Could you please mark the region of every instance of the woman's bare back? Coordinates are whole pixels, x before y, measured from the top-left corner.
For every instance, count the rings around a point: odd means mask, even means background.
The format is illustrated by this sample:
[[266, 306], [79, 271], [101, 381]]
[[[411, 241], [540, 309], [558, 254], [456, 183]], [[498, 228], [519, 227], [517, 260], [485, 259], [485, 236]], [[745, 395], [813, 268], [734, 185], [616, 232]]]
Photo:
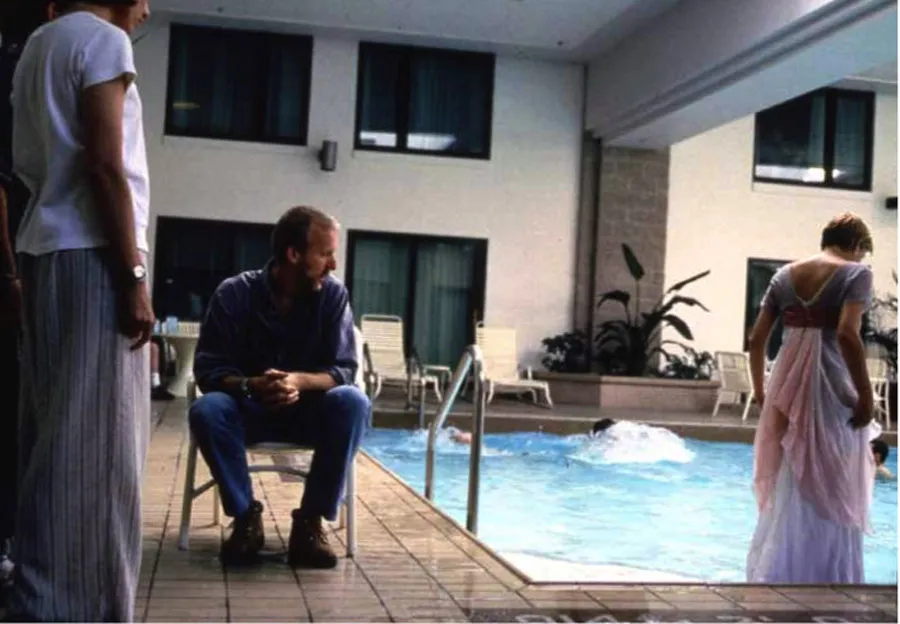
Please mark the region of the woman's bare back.
[[821, 253], [808, 258], [792, 263], [787, 267], [788, 277], [794, 290], [794, 294], [805, 303], [810, 304], [816, 301], [838, 271], [846, 265], [854, 263], [827, 253]]

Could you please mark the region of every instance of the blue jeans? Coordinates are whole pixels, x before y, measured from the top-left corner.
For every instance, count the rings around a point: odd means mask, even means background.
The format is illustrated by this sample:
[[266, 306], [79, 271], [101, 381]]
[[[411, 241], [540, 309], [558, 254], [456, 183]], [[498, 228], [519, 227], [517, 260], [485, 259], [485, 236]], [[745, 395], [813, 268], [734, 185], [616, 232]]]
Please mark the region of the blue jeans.
[[262, 442], [288, 443], [313, 447], [314, 455], [301, 503], [304, 512], [331, 520], [336, 518], [347, 472], [371, 418], [371, 403], [364, 393], [354, 386], [340, 386], [325, 392], [313, 392], [303, 395], [297, 404], [275, 411], [269, 411], [256, 402], [236, 399], [225, 393], [213, 392], [200, 397], [191, 407], [189, 415], [190, 428], [218, 486], [226, 516], [241, 516], [254, 501], [246, 451], [246, 446]]

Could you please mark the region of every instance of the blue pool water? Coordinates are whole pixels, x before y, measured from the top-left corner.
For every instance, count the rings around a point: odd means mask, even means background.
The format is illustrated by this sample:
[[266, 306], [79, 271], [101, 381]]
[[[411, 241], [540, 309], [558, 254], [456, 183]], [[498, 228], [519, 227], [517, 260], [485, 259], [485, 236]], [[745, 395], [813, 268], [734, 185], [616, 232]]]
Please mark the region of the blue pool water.
[[[542, 433], [487, 434], [483, 453], [478, 534], [481, 539], [502, 554], [523, 554], [581, 564], [618, 566], [666, 572], [709, 581], [743, 582], [745, 558], [756, 518], [756, 505], [751, 491], [752, 447], [748, 444], [707, 442], [681, 438], [666, 430], [620, 422], [618, 435], [593, 440], [584, 435], [561, 436]], [[871, 516], [875, 534], [865, 537], [866, 582], [897, 584], [897, 482], [877, 480]], [[366, 450], [418, 491], [423, 493], [427, 431], [373, 429], [362, 443]], [[469, 447], [452, 442], [446, 432], [441, 432], [436, 449], [435, 503], [464, 526], [467, 491]], [[887, 466], [897, 475], [897, 449], [892, 447]]]

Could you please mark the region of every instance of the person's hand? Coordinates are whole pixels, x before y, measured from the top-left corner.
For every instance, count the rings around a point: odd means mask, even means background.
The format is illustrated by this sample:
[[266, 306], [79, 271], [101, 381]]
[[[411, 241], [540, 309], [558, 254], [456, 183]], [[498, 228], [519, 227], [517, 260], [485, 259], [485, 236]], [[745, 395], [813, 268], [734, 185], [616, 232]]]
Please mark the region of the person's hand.
[[296, 403], [304, 387], [302, 373], [289, 373], [274, 369], [268, 369], [260, 379], [258, 392], [264, 404], [274, 407], [282, 407]]
[[21, 281], [17, 278], [8, 278], [5, 288], [7, 295], [6, 300], [0, 311], [0, 326], [7, 327], [11, 329], [19, 328], [22, 318], [22, 288]]
[[134, 341], [131, 347], [132, 351], [139, 349], [148, 343], [152, 335], [155, 318], [146, 284], [142, 282], [130, 286], [120, 291], [119, 312], [119, 328], [121, 333]]
[[872, 392], [862, 392], [853, 411], [853, 415], [848, 421], [851, 426], [856, 429], [860, 429], [866, 426], [872, 421], [874, 409], [874, 400]]

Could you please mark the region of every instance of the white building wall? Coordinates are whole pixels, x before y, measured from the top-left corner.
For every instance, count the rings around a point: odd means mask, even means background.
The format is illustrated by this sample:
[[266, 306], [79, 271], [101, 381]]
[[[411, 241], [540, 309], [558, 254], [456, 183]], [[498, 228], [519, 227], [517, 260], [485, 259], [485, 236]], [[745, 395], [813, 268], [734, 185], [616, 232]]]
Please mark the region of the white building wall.
[[[693, 330], [696, 346], [708, 350], [741, 350], [743, 346], [747, 258], [795, 260], [818, 252], [821, 230], [833, 215], [849, 209], [864, 218], [873, 230], [875, 254], [870, 258], [878, 294], [894, 290], [891, 273], [897, 266], [897, 211], [884, 209], [885, 197], [897, 195], [897, 98], [893, 95], [876, 96], [872, 193], [866, 193], [754, 183], [752, 179], [754, 136], [754, 116], [749, 116], [674, 145], [671, 150], [668, 227], [665, 273], [666, 287], [697, 272], [712, 269], [710, 276], [689, 286], [683, 293], [699, 298], [711, 312], [677, 309]], [[668, 338], [678, 338], [672, 331]]]
[[[260, 222], [272, 222], [291, 205], [310, 204], [332, 213], [346, 229], [359, 229], [488, 239], [485, 322], [518, 327], [520, 353], [529, 364], [538, 362], [542, 338], [571, 328], [583, 91], [583, 67], [575, 65], [497, 58], [493, 110], [492, 153], [490, 161], [352, 151], [356, 97], [357, 40], [317, 37], [314, 42], [308, 147], [293, 147], [164, 136], [169, 29], [163, 24], [141, 39], [134, 49], [143, 101], [152, 189], [152, 229], [157, 215]], [[337, 172], [320, 172], [315, 155], [324, 138], [340, 143]]]

